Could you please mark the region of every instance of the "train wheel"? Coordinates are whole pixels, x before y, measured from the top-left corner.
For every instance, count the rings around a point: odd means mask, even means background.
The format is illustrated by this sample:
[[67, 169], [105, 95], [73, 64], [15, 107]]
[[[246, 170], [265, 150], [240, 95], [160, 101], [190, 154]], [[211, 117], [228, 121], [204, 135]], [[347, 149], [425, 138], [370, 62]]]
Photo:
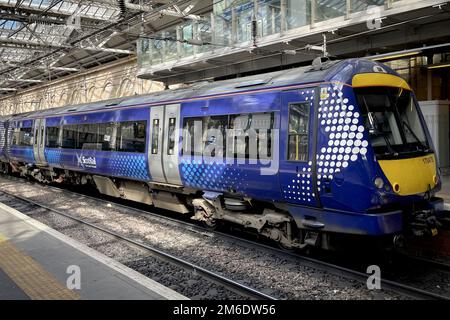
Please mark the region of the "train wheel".
[[277, 242], [279, 248], [284, 251], [288, 252], [293, 253], [297, 251], [297, 248], [296, 248], [292, 246], [288, 246], [281, 242]]
[[215, 219], [209, 219], [202, 221], [202, 225], [206, 228], [212, 230], [216, 230], [218, 228], [219, 224], [219, 222]]

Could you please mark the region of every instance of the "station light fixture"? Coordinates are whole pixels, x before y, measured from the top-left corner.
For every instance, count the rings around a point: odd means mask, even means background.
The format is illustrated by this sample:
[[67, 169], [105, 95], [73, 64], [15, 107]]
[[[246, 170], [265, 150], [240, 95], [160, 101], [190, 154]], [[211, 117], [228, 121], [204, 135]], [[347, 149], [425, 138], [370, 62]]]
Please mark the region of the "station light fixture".
[[394, 59], [398, 58], [414, 56], [419, 54], [422, 52], [420, 51], [410, 51], [412, 52], [395, 53], [387, 55], [377, 56], [370, 58], [371, 60], [376, 61], [381, 61]]
[[443, 64], [429, 65], [428, 64], [427, 69], [436, 69], [441, 68], [450, 67], [450, 63], [445, 63], [447, 64]]

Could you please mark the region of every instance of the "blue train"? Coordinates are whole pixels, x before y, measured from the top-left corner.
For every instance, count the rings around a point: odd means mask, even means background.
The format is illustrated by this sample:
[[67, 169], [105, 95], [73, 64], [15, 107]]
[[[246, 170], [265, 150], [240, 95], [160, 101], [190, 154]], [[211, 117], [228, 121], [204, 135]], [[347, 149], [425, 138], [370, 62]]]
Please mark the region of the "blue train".
[[414, 95], [407, 83], [388, 67], [366, 59], [351, 59], [340, 61], [316, 62], [311, 66], [237, 79], [208, 83], [200, 83], [191, 87], [145, 95], [19, 114], [0, 119], [0, 158], [3, 170], [16, 172], [46, 182], [95, 186], [103, 194], [140, 202], [185, 214], [212, 227], [224, 220], [253, 230], [287, 248], [303, 248], [309, 246], [332, 248], [335, 240], [343, 236], [396, 242], [406, 233], [417, 235], [435, 234], [438, 224], [437, 219], [443, 210], [443, 200], [434, 196], [440, 188], [440, 178], [432, 141]]

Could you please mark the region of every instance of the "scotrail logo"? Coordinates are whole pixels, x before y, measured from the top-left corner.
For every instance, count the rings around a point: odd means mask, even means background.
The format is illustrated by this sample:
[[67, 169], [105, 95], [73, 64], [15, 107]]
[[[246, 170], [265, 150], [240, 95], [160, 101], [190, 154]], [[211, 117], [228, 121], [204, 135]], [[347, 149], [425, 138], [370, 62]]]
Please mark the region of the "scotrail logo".
[[96, 168], [96, 161], [95, 157], [91, 156], [86, 156], [76, 154], [77, 158], [78, 165], [82, 167], [83, 168]]

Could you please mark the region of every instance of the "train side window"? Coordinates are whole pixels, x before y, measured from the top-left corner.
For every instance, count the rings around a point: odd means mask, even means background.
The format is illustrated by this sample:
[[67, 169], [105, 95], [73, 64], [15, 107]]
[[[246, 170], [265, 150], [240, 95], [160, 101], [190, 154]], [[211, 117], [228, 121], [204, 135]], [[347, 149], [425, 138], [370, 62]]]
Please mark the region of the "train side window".
[[310, 115], [310, 103], [296, 103], [290, 104], [289, 108], [288, 149], [288, 160], [295, 161], [307, 162], [308, 160], [309, 123]]
[[76, 124], [72, 125], [64, 125], [63, 128], [63, 134], [62, 143], [61, 147], [63, 148], [76, 149], [77, 147], [78, 133]]
[[229, 154], [234, 154], [234, 158], [249, 158], [250, 154], [249, 149], [249, 131], [251, 123], [251, 115], [247, 114], [239, 114], [230, 116], [229, 131], [230, 136], [229, 139]]
[[254, 130], [251, 134], [256, 136], [256, 146], [257, 155], [258, 159], [272, 159], [272, 135], [274, 120], [274, 113], [259, 113], [257, 114], [252, 114], [251, 121], [251, 129]]
[[[198, 117], [194, 117], [192, 118], [184, 118], [183, 123], [183, 134], [182, 153], [183, 155], [192, 156], [196, 155], [197, 156], [201, 156], [203, 151], [201, 141], [203, 134], [203, 119]], [[199, 139], [196, 144], [195, 138]]]
[[158, 154], [159, 144], [159, 135], [160, 119], [153, 119], [152, 130], [152, 138], [151, 136], [152, 142], [152, 154]]
[[12, 135], [12, 140], [11, 144], [14, 145], [19, 145], [20, 137], [20, 128], [15, 128]]
[[41, 128], [41, 136], [40, 147], [43, 147], [44, 145], [44, 136], [45, 130], [43, 126]]
[[127, 152], [133, 152], [144, 153], [146, 144], [146, 133], [147, 121], [128, 121], [126, 122], [122, 122], [119, 124], [117, 136], [119, 140], [118, 142], [117, 149], [118, 151]]
[[60, 128], [58, 127], [46, 127], [46, 144], [45, 146], [49, 148], [58, 148], [59, 146], [58, 140], [59, 138], [59, 134]]
[[25, 146], [31, 146], [33, 143], [33, 129], [30, 127], [26, 128], [18, 128], [14, 129], [12, 140], [12, 145]]
[[111, 151], [115, 150], [115, 144], [117, 131], [115, 122], [110, 122], [108, 123], [102, 123], [98, 124], [98, 140], [99, 148], [104, 151]]
[[30, 127], [26, 128], [20, 128], [19, 133], [18, 141], [18, 145], [23, 146], [32, 146], [33, 144], [33, 129]]
[[204, 124], [202, 128], [207, 130], [203, 134], [203, 146], [204, 144], [203, 152], [205, 156], [215, 157], [222, 158], [226, 156], [226, 132], [228, 125], [228, 116], [212, 116], [210, 117], [205, 117], [203, 120]]
[[174, 154], [175, 142], [175, 138], [176, 118], [169, 118], [168, 133], [168, 138], [167, 153], [168, 155], [172, 155]]
[[6, 139], [5, 141], [6, 131], [5, 124], [4, 122], [0, 122], [0, 148], [3, 148], [5, 145], [5, 143]]
[[77, 149], [94, 150], [101, 150], [101, 146], [97, 144], [98, 130], [98, 124], [82, 124], [77, 127], [78, 135]]

